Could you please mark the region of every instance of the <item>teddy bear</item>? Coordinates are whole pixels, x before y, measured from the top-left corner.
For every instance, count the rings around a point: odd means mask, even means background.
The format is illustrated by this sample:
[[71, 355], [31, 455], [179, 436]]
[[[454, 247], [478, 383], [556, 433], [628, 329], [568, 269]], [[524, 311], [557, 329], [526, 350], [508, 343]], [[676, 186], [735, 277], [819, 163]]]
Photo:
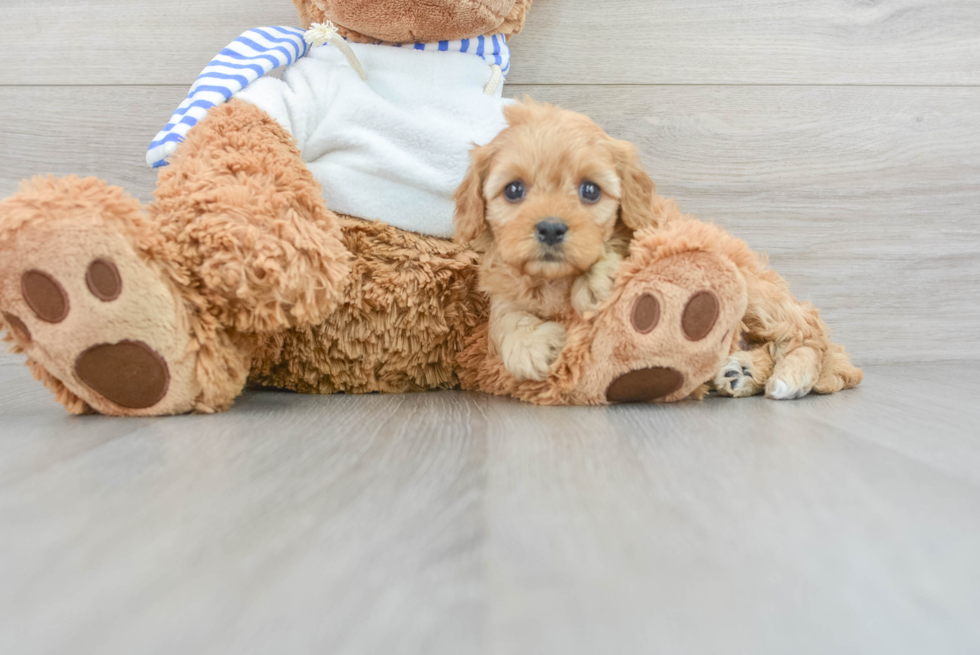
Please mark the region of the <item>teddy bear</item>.
[[[748, 297], [739, 259], [748, 256], [746, 245], [710, 225], [684, 221], [668, 229], [637, 232], [610, 296], [594, 314], [567, 319], [567, 343], [544, 381], [516, 380], [497, 361], [487, 342], [487, 300], [477, 287], [479, 253], [452, 241], [453, 193], [465, 173], [470, 145], [487, 143], [504, 127], [502, 86], [510, 67], [509, 38], [521, 30], [532, 0], [295, 0], [304, 29], [281, 27], [251, 29], [216, 56], [150, 148], [147, 161], [160, 169], [153, 202], [146, 205], [98, 179], [35, 177], [0, 204], [0, 314], [13, 352], [25, 354], [27, 366], [69, 412], [125, 416], [149, 416], [226, 411], [247, 385], [309, 393], [397, 393], [456, 388], [506, 395], [537, 404], [600, 404], [645, 401], [668, 402], [699, 395], [737, 346]], [[656, 202], [652, 182], [635, 202]]]

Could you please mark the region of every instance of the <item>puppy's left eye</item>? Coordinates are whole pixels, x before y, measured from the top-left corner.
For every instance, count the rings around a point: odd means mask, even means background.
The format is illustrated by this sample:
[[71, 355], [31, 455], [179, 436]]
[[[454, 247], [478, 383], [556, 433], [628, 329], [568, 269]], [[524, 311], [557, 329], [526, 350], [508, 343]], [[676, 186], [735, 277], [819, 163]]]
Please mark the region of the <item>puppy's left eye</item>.
[[583, 181], [579, 190], [581, 200], [587, 204], [596, 204], [601, 198], [601, 189], [595, 183], [588, 181]]
[[504, 195], [507, 200], [511, 202], [519, 202], [525, 197], [526, 193], [525, 187], [523, 182], [519, 180], [516, 180], [507, 185], [504, 190]]

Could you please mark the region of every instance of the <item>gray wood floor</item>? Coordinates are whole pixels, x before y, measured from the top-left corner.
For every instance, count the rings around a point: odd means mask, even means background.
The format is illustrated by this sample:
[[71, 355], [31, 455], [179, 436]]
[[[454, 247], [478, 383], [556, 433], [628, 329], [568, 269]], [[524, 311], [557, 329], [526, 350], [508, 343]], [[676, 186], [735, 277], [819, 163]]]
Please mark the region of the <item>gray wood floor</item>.
[[669, 407], [638, 406], [603, 409], [543, 409], [479, 395], [436, 393], [390, 397], [314, 397], [268, 392], [248, 393], [229, 415], [136, 421], [66, 416], [19, 366], [0, 366], [0, 648], [2, 653], [691, 653], [974, 653], [980, 651], [980, 443], [980, 392], [968, 382], [977, 362], [871, 366], [865, 385], [851, 392], [788, 403], [713, 398]]
[[[800, 297], [814, 301], [868, 377], [854, 392], [790, 402], [711, 399], [668, 407], [535, 408], [501, 399], [456, 393], [359, 397], [248, 393], [228, 415], [140, 421], [67, 416], [14, 358], [0, 356], [0, 654], [99, 653], [591, 654], [596, 653], [979, 653], [980, 643], [980, 393], [973, 384], [980, 357], [980, 3], [973, 0], [536, 0], [525, 32], [516, 38], [508, 96], [530, 95], [590, 114], [614, 135], [637, 143], [662, 192], [767, 252]], [[144, 149], [212, 55], [246, 28], [297, 22], [290, 0], [2, 0], [0, 9], [0, 197], [30, 174], [96, 174], [149, 201], [156, 177], [143, 163]]]

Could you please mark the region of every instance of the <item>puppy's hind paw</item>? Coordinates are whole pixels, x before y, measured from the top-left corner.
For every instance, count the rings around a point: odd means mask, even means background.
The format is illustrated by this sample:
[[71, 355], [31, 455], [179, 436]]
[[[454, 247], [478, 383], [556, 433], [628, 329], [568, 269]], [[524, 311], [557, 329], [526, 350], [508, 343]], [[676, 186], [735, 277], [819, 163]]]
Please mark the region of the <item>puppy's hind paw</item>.
[[560, 323], [548, 321], [540, 324], [532, 332], [514, 334], [504, 341], [502, 356], [504, 365], [516, 379], [541, 381], [546, 379], [551, 366], [557, 358], [565, 342], [566, 335], [564, 327]]
[[763, 388], [764, 381], [759, 379], [750, 354], [740, 351], [730, 356], [712, 381], [712, 385], [720, 395], [739, 398], [760, 394]]

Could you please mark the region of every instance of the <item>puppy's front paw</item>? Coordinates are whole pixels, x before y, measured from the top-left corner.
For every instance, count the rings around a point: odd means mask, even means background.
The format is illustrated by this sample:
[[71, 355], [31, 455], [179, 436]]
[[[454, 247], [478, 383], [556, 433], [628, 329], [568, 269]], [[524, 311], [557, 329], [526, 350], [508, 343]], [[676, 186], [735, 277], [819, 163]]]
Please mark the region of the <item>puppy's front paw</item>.
[[774, 370], [765, 387], [767, 397], [774, 400], [790, 400], [804, 397], [812, 390], [820, 374], [820, 354], [808, 347], [801, 347], [791, 352], [775, 365]]
[[599, 306], [611, 295], [615, 281], [615, 273], [623, 259], [617, 253], [609, 253], [601, 260], [595, 264], [585, 273], [577, 278], [573, 284], [571, 295], [571, 303], [576, 312], [583, 317], [588, 313], [598, 311]]
[[565, 329], [560, 323], [548, 321], [543, 322], [532, 330], [513, 333], [504, 342], [501, 355], [505, 367], [517, 380], [532, 380], [541, 381], [546, 379], [550, 367], [557, 358], [565, 342]]
[[767, 397], [774, 400], [789, 400], [801, 398], [809, 394], [813, 387], [815, 381], [812, 376], [800, 375], [794, 376], [775, 376], [769, 379], [765, 387], [765, 392]]

